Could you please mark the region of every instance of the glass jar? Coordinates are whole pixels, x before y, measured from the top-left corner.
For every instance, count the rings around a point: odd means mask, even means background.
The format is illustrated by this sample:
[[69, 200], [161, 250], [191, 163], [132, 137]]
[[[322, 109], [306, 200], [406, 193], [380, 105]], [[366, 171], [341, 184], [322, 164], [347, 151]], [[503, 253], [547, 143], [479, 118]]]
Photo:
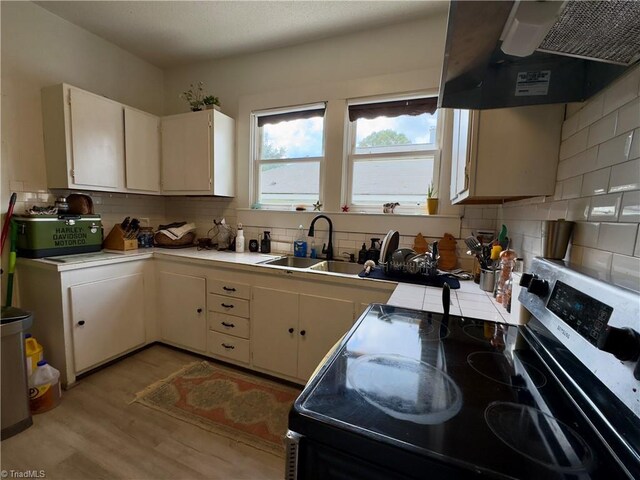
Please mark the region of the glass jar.
[[[496, 286], [496, 300], [505, 307], [510, 304], [512, 283], [508, 282], [511, 277], [512, 272], [515, 265], [515, 260], [517, 256], [514, 250], [506, 250], [500, 253], [500, 272]], [[507, 286], [509, 289], [508, 293], [506, 290]]]

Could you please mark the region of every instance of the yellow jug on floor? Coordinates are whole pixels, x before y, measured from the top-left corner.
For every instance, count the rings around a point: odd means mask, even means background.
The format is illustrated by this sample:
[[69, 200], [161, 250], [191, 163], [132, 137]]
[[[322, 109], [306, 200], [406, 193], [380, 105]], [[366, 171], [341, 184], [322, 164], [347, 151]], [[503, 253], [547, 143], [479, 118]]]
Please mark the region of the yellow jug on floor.
[[27, 372], [27, 376], [30, 377], [35, 370], [39, 361], [43, 360], [43, 348], [31, 334], [25, 334], [25, 348], [26, 358]]

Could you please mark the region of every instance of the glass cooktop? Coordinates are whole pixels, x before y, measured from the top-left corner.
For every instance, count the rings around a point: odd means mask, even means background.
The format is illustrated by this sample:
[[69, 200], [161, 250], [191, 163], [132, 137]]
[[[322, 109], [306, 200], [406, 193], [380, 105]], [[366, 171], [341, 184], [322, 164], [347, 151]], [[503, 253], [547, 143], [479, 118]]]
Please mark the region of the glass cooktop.
[[485, 473], [500, 478], [592, 478], [609, 471], [611, 466], [604, 449], [554, 378], [515, 327], [492, 322], [375, 304], [370, 307], [320, 372], [307, 386], [295, 404], [290, 417], [290, 429], [303, 435], [314, 436], [314, 428], [321, 426], [330, 432], [330, 446], [349, 451], [358, 437], [365, 438], [380, 450], [369, 448], [372, 462], [400, 449], [466, 470]]

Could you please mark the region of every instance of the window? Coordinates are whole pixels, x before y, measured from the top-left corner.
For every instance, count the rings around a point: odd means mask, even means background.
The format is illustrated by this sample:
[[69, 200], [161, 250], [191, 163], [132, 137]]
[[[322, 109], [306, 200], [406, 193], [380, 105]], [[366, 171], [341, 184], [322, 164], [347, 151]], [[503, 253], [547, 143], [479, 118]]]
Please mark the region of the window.
[[438, 120], [435, 97], [427, 97], [392, 101], [349, 105], [349, 136], [350, 146], [348, 158], [348, 182], [347, 203], [357, 206], [373, 206], [380, 207], [383, 203], [399, 202], [402, 207], [424, 204], [428, 187], [435, 180], [434, 175], [439, 159]]
[[254, 112], [254, 199], [263, 206], [288, 207], [298, 204], [310, 205], [320, 199], [320, 173], [324, 156], [324, 122], [325, 104], [316, 104], [301, 107], [264, 112]]

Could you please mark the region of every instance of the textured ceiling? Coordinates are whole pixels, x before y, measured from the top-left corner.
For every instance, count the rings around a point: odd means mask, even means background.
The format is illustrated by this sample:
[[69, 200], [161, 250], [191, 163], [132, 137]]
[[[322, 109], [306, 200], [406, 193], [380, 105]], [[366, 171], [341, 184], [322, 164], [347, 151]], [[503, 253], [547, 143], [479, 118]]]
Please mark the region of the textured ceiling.
[[445, 12], [449, 1], [237, 1], [40, 1], [35, 3], [55, 14], [125, 49], [159, 67], [165, 68], [212, 59], [293, 45], [359, 30], [364, 30]]

